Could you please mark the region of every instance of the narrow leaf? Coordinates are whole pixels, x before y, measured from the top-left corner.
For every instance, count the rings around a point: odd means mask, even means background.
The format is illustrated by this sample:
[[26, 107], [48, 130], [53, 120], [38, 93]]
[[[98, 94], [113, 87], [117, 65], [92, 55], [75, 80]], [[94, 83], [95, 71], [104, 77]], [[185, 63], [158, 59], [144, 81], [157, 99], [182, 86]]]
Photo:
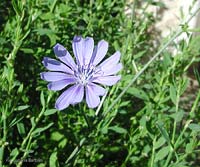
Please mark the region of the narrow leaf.
[[50, 157], [49, 162], [49, 166], [52, 167], [57, 167], [58, 165], [57, 152], [53, 152]]
[[49, 109], [45, 111], [44, 115], [46, 116], [51, 115], [57, 112], [57, 110], [55, 109]]
[[155, 123], [157, 124], [158, 128], [162, 135], [164, 137], [168, 144], [172, 143], [171, 142], [168, 134], [163, 125], [163, 123], [159, 122]]
[[162, 160], [169, 154], [170, 148], [169, 146], [166, 146], [162, 148], [156, 153], [155, 158], [155, 162], [160, 161], [158, 160]]
[[121, 127], [116, 126], [112, 126], [107, 129], [109, 129], [115, 132], [120, 134], [124, 134], [127, 133], [127, 130]]
[[43, 90], [40, 95], [40, 101], [43, 107], [45, 106], [45, 102]]
[[192, 122], [189, 126], [190, 129], [195, 132], [200, 132], [200, 125], [193, 123]]
[[17, 123], [17, 127], [19, 134], [23, 137], [25, 134], [25, 128], [23, 123]]
[[33, 135], [38, 134], [36, 133], [40, 133], [44, 131], [53, 125], [55, 123], [51, 123], [46, 126], [41, 128], [37, 128], [33, 133]]
[[158, 141], [155, 142], [154, 148], [157, 149], [164, 145], [166, 141], [165, 138], [161, 136], [158, 140]]
[[134, 96], [143, 100], [148, 101], [149, 99], [148, 95], [142, 90], [140, 89], [134, 88], [136, 87], [132, 87], [128, 89], [127, 93], [128, 93]]
[[170, 85], [170, 97], [173, 103], [176, 104], [177, 98], [176, 94], [176, 90], [174, 86], [172, 85]]

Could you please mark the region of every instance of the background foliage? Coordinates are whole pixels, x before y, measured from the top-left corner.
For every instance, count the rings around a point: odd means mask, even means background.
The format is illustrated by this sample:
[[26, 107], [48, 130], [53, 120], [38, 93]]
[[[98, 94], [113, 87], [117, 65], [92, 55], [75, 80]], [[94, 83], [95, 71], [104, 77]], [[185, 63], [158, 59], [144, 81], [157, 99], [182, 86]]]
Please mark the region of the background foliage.
[[[199, 68], [195, 68], [192, 79], [186, 74], [193, 63], [199, 62], [200, 46], [199, 37], [189, 37], [189, 42], [183, 41], [177, 44], [172, 42], [172, 47], [178, 51], [173, 57], [171, 51], [162, 49], [161, 58], [155, 59], [148, 69], [143, 72], [132, 85], [128, 86], [134, 76], [145, 66], [148, 61], [163, 45], [168, 39], [159, 39], [159, 32], [155, 32], [154, 25], [157, 20], [152, 13], [147, 12], [147, 7], [151, 4], [163, 7], [163, 4], [150, 1], [143, 8], [138, 1], [132, 3], [121, 0], [94, 1], [90, 0], [14, 0], [0, 2], [0, 68], [0, 166], [56, 166], [126, 166], [177, 167], [196, 166], [200, 163], [199, 148], [200, 117], [199, 108], [200, 93], [199, 88], [195, 88], [190, 84], [195, 81], [200, 84]], [[58, 42], [64, 45], [72, 54], [71, 41], [74, 35], [92, 36], [97, 44], [100, 39], [104, 39], [109, 42], [109, 49], [108, 56], [119, 50], [122, 54], [123, 70], [121, 71], [122, 79], [116, 86], [109, 88], [102, 105], [96, 110], [88, 109], [85, 103], [67, 108], [63, 111], [57, 111], [54, 107], [55, 100], [59, 94], [48, 90], [45, 82], [41, 80], [39, 75], [44, 69], [41, 63], [44, 56], [54, 57], [52, 47]], [[114, 101], [126, 87], [128, 89], [118, 101]], [[188, 32], [187, 25], [184, 25], [182, 31]]]

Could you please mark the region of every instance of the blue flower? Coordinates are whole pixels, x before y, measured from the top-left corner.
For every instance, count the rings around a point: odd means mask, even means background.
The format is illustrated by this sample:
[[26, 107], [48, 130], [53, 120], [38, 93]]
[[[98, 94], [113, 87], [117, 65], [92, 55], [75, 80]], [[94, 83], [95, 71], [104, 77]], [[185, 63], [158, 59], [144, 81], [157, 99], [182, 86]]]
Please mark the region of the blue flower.
[[53, 91], [61, 90], [68, 87], [59, 97], [56, 101], [55, 107], [59, 110], [62, 110], [66, 108], [71, 104], [73, 105], [79, 103], [83, 100], [85, 94], [86, 101], [89, 108], [94, 108], [98, 106], [100, 102], [99, 96], [103, 96], [105, 93], [105, 89], [97, 84], [111, 86], [115, 84], [119, 81], [121, 77], [119, 75], [115, 75], [122, 69], [122, 65], [123, 64], [119, 63], [120, 57], [120, 52], [118, 51], [101, 63], [107, 52], [108, 48], [108, 43], [103, 40], [99, 41], [96, 47], [94, 49], [94, 42], [93, 38], [89, 37], [83, 38], [79, 36], [75, 36], [73, 40], [72, 45], [73, 50], [76, 60], [76, 64], [68, 51], [60, 44], [56, 44], [53, 49], [55, 54], [60, 61], [50, 58], [44, 57], [43, 61], [43, 65], [51, 72], [45, 72], [41, 73], [41, 78], [44, 80], [49, 82], [48, 87], [49, 90], [55, 90]]

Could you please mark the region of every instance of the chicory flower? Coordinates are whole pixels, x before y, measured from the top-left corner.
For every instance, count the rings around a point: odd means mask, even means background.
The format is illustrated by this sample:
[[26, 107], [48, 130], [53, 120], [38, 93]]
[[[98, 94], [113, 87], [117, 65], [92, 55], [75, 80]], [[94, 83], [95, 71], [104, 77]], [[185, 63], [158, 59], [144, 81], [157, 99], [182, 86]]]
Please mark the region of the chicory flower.
[[72, 43], [72, 46], [76, 61], [76, 64], [68, 51], [59, 43], [54, 46], [54, 52], [57, 57], [60, 61], [48, 57], [44, 57], [43, 64], [50, 72], [45, 72], [41, 73], [41, 78], [44, 80], [49, 82], [48, 89], [55, 91], [61, 90], [67, 87], [67, 88], [59, 97], [56, 101], [55, 106], [58, 110], [62, 110], [66, 108], [71, 104], [73, 105], [78, 103], [83, 100], [85, 93], [86, 102], [89, 108], [94, 108], [98, 106], [100, 102], [99, 96], [103, 96], [105, 93], [105, 89], [99, 85], [104, 85], [111, 86], [117, 83], [121, 79], [120, 75], [115, 75], [122, 69], [122, 65], [123, 64], [119, 63], [120, 57], [120, 51], [115, 52], [112, 56], [101, 62], [105, 56], [107, 52], [108, 48], [108, 43], [104, 40], [99, 41], [96, 47], [94, 49], [94, 42], [93, 38], [89, 37], [83, 38], [79, 36], [75, 36]]

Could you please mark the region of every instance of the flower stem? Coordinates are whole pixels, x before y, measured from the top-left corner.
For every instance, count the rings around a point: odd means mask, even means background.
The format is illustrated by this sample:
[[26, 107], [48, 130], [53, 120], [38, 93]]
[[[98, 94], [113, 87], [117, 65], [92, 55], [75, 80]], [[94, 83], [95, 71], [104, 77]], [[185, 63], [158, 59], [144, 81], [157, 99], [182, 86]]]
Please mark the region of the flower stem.
[[80, 109], [81, 113], [83, 116], [86, 122], [89, 129], [91, 129], [91, 127], [92, 127], [88, 118], [84, 111], [85, 111], [86, 106], [84, 106], [84, 110], [82, 109]]
[[[104, 112], [103, 119], [110, 111], [121, 98], [133, 84], [144, 72], [161, 53], [168, 47], [170, 43], [174, 41], [177, 37], [181, 35], [183, 32], [182, 28], [179, 28], [175, 34], [173, 35], [171, 39], [167, 41], [155, 55], [147, 62], [141, 70], [137, 73], [136, 74], [131, 81], [123, 90], [119, 95], [111, 104], [105, 113]], [[199, 12], [200, 8], [198, 8], [189, 18], [186, 22], [183, 22], [183, 24], [185, 24], [189, 23], [192, 18]]]
[[[22, 164], [24, 159], [24, 157], [25, 159], [28, 154], [28, 150], [30, 147], [31, 142], [32, 138], [32, 134], [41, 118], [43, 115], [45, 111], [45, 107], [43, 107], [39, 115], [35, 120], [35, 122], [34, 127], [33, 125], [25, 139], [23, 140], [20, 150], [24, 150], [25, 148], [25, 151], [21, 159], [17, 164], [16, 166], [18, 167], [22, 166]], [[11, 162], [12, 163], [15, 159]]]
[[[179, 36], [184, 32], [182, 31], [184, 30], [180, 29], [175, 33], [175, 35], [171, 37], [171, 39], [166, 42], [161, 48], [145, 65], [133, 78], [129, 84], [124, 89], [119, 95], [111, 104], [105, 113], [100, 117], [99, 116], [99, 121], [98, 121], [92, 126], [96, 126], [109, 112], [121, 98], [132, 85], [143, 73], [156, 58], [168, 47], [171, 42], [172, 42]], [[81, 147], [76, 146], [74, 150], [68, 159], [66, 160], [65, 164], [68, 164], [71, 159], [76, 155], [77, 155], [82, 147], [85, 143], [87, 136], [81, 140]], [[200, 8], [194, 12], [191, 16], [185, 23], [188, 23], [196, 14], [200, 9]], [[169, 157], [169, 161], [171, 158], [171, 157]], [[81, 111], [83, 112], [82, 109]], [[84, 112], [83, 115], [85, 114]], [[172, 154], [170, 155], [172, 156]]]

